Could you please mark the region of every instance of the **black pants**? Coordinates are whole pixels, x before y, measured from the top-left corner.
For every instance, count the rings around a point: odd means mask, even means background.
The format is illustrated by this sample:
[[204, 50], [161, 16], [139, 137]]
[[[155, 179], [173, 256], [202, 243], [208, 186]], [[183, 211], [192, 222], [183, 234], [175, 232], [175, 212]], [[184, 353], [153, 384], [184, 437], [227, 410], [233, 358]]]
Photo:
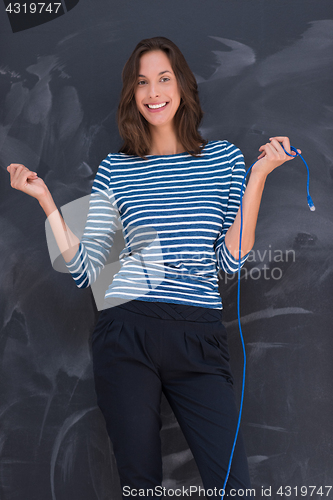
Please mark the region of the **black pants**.
[[[153, 489], [162, 483], [162, 464], [160, 434], [161, 425], [160, 408], [161, 395], [163, 391], [175, 415], [196, 461], [205, 489], [223, 488], [237, 425], [238, 414], [233, 389], [233, 379], [230, 369], [226, 330], [222, 324], [222, 310], [160, 302], [148, 302], [133, 300], [126, 303], [113, 302], [119, 305], [102, 310], [92, 337], [93, 367], [98, 404], [105, 418], [108, 433], [112, 442], [122, 488]], [[225, 496], [232, 490], [251, 488], [246, 456], [241, 433], [239, 433]], [[239, 496], [232, 493], [232, 498], [244, 498], [244, 494]]]

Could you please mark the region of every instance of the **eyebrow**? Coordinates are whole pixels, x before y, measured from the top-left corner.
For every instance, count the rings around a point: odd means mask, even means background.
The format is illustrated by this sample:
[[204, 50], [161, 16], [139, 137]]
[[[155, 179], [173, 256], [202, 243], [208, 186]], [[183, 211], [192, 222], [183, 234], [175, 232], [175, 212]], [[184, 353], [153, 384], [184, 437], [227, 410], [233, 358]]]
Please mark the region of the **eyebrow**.
[[[158, 76], [163, 74], [167, 72], [172, 73], [168, 70], [167, 70], [160, 72], [158, 75]], [[138, 77], [145, 77], [145, 75], [139, 74]]]

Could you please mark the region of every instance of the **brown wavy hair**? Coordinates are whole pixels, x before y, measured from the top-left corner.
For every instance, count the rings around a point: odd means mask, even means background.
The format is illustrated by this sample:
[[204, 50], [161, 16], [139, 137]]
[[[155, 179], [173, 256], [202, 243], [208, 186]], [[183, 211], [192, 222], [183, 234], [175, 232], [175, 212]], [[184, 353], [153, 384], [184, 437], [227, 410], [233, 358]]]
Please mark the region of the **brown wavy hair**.
[[119, 152], [144, 158], [149, 152], [151, 144], [151, 136], [147, 120], [142, 116], [137, 107], [134, 95], [138, 77], [141, 57], [145, 52], [160, 50], [164, 52], [168, 57], [179, 86], [181, 99], [179, 107], [174, 116], [174, 121], [176, 133], [180, 142], [186, 151], [193, 156], [199, 155], [208, 141], [203, 139], [198, 130], [203, 114], [199, 99], [197, 84], [196, 80], [183, 55], [178, 47], [171, 41], [163, 36], [140, 40], [123, 68], [122, 77], [123, 86], [117, 113], [117, 120], [120, 135], [124, 142]]

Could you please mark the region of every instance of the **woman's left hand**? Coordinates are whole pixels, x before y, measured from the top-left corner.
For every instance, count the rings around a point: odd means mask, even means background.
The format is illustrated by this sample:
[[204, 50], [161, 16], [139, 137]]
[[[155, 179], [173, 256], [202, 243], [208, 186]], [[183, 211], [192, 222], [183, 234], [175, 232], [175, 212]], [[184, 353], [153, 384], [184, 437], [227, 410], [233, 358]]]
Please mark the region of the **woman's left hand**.
[[[266, 176], [276, 168], [286, 162], [293, 159], [293, 157], [287, 155], [283, 149], [280, 143], [282, 143], [286, 151], [291, 154], [295, 155], [295, 152], [292, 152], [290, 148], [290, 142], [288, 137], [277, 136], [270, 138], [270, 142], [263, 145], [258, 150], [262, 153], [258, 156], [258, 160], [253, 166], [251, 170]], [[301, 154], [301, 150], [296, 150]]]

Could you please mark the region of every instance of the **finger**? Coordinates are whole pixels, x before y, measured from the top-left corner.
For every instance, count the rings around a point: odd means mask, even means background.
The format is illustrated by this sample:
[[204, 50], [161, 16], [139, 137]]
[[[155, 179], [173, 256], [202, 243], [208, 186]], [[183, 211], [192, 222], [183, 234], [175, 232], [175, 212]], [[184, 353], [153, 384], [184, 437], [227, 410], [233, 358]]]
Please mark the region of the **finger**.
[[23, 170], [21, 169], [27, 169], [28, 171], [27, 166], [26, 168], [23, 164], [19, 164], [14, 163], [10, 164], [7, 168], [8, 170], [13, 172], [17, 171], [17, 169]]
[[284, 136], [276, 136], [269, 139], [271, 140], [275, 139], [276, 140], [283, 144], [284, 147], [287, 152], [291, 154], [292, 153], [290, 147], [290, 141], [288, 137]]
[[19, 167], [21, 167], [28, 168], [26, 167], [22, 164], [12, 163], [6, 168], [11, 170], [15, 170]]
[[259, 150], [263, 151], [268, 158], [272, 159], [277, 156], [277, 151], [271, 143], [268, 143], [260, 147]]
[[[284, 158], [286, 157], [286, 154], [284, 150], [281, 145], [281, 143], [274, 138], [271, 139], [271, 144], [275, 149], [280, 156]], [[286, 151], [288, 151], [287, 148]], [[292, 154], [291, 152], [290, 154]], [[288, 158], [290, 158], [289, 156]]]
[[7, 168], [7, 170], [11, 175], [14, 174], [19, 165], [20, 164], [10, 164]]
[[266, 151], [268, 144], [264, 144], [266, 145], [262, 145], [259, 149], [259, 150], [261, 153], [259, 157], [261, 157], [266, 156], [267, 152], [267, 149]]
[[[7, 171], [13, 171], [18, 169], [16, 168], [23, 167], [21, 168], [31, 171], [26, 167], [24, 166], [26, 165], [21, 164], [11, 163], [11, 164], [7, 166]], [[34, 173], [36, 173], [35, 171]]]
[[262, 145], [259, 149], [260, 152], [261, 150], [261, 154], [258, 157], [258, 159], [260, 159], [264, 157], [265, 155], [266, 157], [266, 151], [264, 150], [265, 146], [266, 145]]
[[28, 178], [32, 180], [36, 179], [36, 173], [29, 170], [28, 168], [21, 164], [14, 164], [13, 172], [11, 175], [11, 183], [12, 187], [14, 187], [18, 189], [20, 189], [25, 185], [27, 184], [28, 180]]
[[[284, 162], [293, 160], [293, 159], [299, 155], [295, 152], [297, 151], [300, 155], [300, 150], [291, 149], [289, 138], [278, 137], [276, 138], [271, 138], [271, 144], [273, 144], [276, 149], [277, 150], [280, 157]], [[277, 139], [285, 139], [284, 144], [278, 141]]]
[[10, 164], [8, 168], [10, 175], [10, 181], [12, 185], [18, 178], [19, 172], [23, 170], [22, 169], [24, 166], [20, 164]]
[[13, 176], [12, 178], [14, 182], [18, 182], [18, 181], [22, 182], [23, 181], [21, 180], [26, 181], [27, 173], [30, 171], [24, 165], [20, 164], [15, 164], [14, 166], [16, 167], [14, 171], [13, 172]]
[[32, 178], [30, 179], [34, 179], [38, 177], [36, 173], [34, 172], [29, 171], [29, 174], [28, 172], [27, 177]]
[[267, 143], [263, 145], [259, 148], [259, 151], [263, 151], [271, 147], [271, 143]]

